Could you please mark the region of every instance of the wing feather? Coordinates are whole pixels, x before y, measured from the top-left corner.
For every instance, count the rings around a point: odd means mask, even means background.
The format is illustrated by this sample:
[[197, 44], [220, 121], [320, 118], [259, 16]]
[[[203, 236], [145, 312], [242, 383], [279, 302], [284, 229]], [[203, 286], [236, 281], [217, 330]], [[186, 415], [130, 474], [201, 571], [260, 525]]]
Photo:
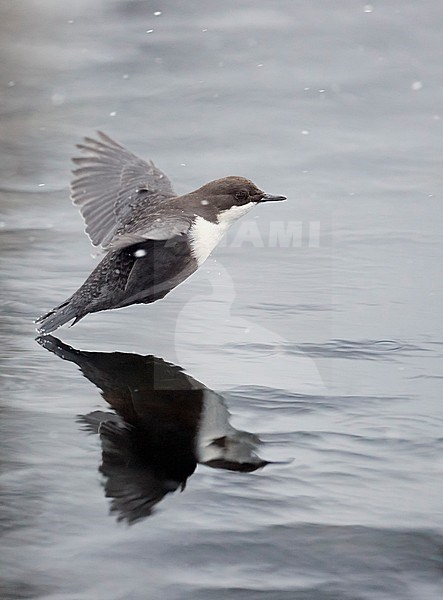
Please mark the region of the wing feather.
[[94, 246], [100, 246], [103, 250], [128, 245], [134, 239], [157, 239], [167, 239], [169, 232], [182, 233], [190, 227], [187, 219], [175, 219], [173, 225], [155, 222], [155, 214], [159, 204], [166, 199], [176, 197], [169, 178], [151, 162], [147, 162], [139, 158], [102, 132], [97, 132], [98, 139], [87, 137], [77, 147], [87, 155], [73, 158], [75, 166], [71, 188], [71, 200], [79, 208], [85, 223], [85, 230]]

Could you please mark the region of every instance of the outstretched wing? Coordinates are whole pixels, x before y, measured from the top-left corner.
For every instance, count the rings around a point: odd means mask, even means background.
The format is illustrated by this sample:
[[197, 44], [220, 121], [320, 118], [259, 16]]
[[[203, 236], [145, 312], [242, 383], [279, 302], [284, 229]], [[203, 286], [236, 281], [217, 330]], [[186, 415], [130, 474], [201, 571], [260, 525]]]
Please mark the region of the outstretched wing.
[[94, 246], [101, 246], [105, 251], [113, 247], [120, 247], [151, 237], [150, 230], [154, 239], [167, 239], [171, 235], [186, 230], [187, 223], [163, 223], [155, 220], [156, 209], [163, 200], [176, 196], [170, 181], [165, 174], [152, 163], [142, 160], [100, 131], [97, 139], [85, 138], [84, 143], [77, 146], [86, 155], [72, 160], [78, 167], [73, 172], [74, 176], [71, 185], [71, 198], [74, 204], [78, 206], [85, 222], [85, 230]]

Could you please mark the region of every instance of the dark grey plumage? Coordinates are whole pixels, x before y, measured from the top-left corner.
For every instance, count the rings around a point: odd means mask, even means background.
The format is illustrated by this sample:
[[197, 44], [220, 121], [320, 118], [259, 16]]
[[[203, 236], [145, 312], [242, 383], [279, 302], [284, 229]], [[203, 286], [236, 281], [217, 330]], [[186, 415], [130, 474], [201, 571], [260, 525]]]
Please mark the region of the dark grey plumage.
[[[86, 155], [72, 159], [76, 165], [71, 186], [71, 199], [80, 210], [85, 222], [85, 230], [93, 244], [107, 253], [81, 287], [69, 298], [36, 321], [39, 333], [49, 333], [72, 319], [74, 324], [89, 313], [127, 306], [136, 303], [150, 303], [162, 298], [194, 272], [216, 244], [220, 236], [215, 235], [213, 247], [204, 240], [202, 253], [196, 248], [195, 231], [198, 218], [204, 224], [220, 225], [219, 217], [233, 209], [236, 215], [244, 212], [259, 202], [286, 199], [281, 196], [271, 196], [263, 192], [250, 181], [242, 177], [228, 177], [211, 182], [186, 195], [176, 196], [169, 178], [152, 163], [142, 160], [103, 133], [98, 132], [98, 139], [85, 138], [85, 143], [78, 146]], [[226, 229], [234, 219], [225, 219], [222, 229]]]
[[[156, 210], [163, 200], [177, 196], [169, 179], [153, 163], [142, 160], [103, 133], [98, 131], [99, 139], [85, 138], [85, 143], [76, 146], [90, 156], [73, 158], [73, 162], [79, 166], [73, 172], [74, 176], [71, 186], [71, 198], [74, 204], [78, 206], [86, 224], [85, 230], [94, 246], [107, 250], [117, 245], [121, 247], [132, 241], [140, 241], [135, 233], [143, 230], [146, 222], [146, 233], [150, 233], [150, 239], [165, 239], [165, 232], [157, 232], [165, 229], [165, 223], [156, 220]], [[182, 231], [183, 225], [175, 228], [172, 224], [170, 233], [174, 234]], [[129, 239], [134, 234], [134, 240]]]
[[[162, 298], [197, 269], [197, 261], [190, 255], [188, 242], [184, 236], [175, 236], [168, 240], [149, 240], [122, 249], [109, 252], [94, 270], [83, 284], [71, 297], [38, 320], [40, 333], [49, 333], [70, 320], [75, 319], [73, 325], [87, 314], [115, 308], [119, 308], [138, 303], [151, 303]], [[137, 257], [139, 252], [146, 255]]]

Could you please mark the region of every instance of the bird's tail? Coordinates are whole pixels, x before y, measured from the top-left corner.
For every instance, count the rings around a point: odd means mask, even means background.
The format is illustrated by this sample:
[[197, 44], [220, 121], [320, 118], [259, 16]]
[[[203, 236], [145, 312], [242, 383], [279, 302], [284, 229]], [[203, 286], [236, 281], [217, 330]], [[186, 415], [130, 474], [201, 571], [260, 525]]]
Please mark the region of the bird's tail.
[[36, 319], [37, 331], [42, 334], [47, 334], [52, 332], [72, 319], [75, 319], [74, 324], [80, 320], [85, 314], [79, 314], [78, 307], [73, 306], [70, 298], [47, 313]]

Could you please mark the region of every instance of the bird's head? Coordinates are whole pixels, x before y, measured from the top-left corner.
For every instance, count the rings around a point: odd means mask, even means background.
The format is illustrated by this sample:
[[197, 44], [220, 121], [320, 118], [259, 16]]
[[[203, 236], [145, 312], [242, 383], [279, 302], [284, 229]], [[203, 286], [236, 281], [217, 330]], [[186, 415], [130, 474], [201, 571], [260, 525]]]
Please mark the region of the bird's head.
[[202, 213], [206, 212], [215, 216], [217, 221], [226, 220], [235, 220], [247, 212], [259, 203], [271, 201], [279, 201], [286, 200], [285, 196], [268, 194], [259, 189], [251, 180], [238, 176], [230, 176], [212, 181], [199, 188], [191, 194], [198, 199], [202, 208]]

